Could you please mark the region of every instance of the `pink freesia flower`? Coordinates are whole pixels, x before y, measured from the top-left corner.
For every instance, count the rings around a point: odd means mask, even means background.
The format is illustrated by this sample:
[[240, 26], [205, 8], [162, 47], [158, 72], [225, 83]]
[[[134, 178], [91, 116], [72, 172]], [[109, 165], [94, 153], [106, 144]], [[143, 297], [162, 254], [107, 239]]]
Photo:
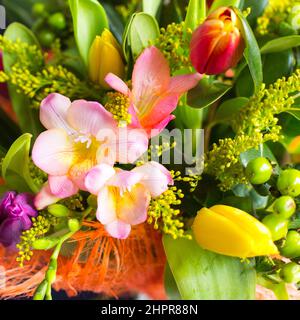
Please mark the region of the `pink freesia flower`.
[[[77, 193], [79, 189], [85, 190], [84, 180], [86, 175], [89, 170], [98, 164], [105, 163], [112, 165], [116, 162], [127, 163], [133, 162], [147, 150], [148, 146], [148, 138], [146, 134], [140, 130], [132, 130], [125, 136], [120, 134], [120, 129], [113, 117], [103, 106], [96, 102], [90, 102], [83, 100], [77, 100], [72, 103], [68, 98], [59, 94], [51, 94], [41, 103], [40, 114], [40, 119], [42, 123], [48, 130], [40, 134], [33, 147], [32, 158], [35, 164], [41, 169], [49, 175], [47, 184], [36, 198], [36, 203], [37, 208], [41, 209], [52, 202], [56, 202], [58, 198], [64, 198], [69, 197]], [[124, 151], [120, 153], [120, 148]]]
[[[144, 50], [144, 51], [137, 60], [134, 67], [132, 79], [132, 92], [122, 80], [112, 73], [108, 74], [105, 79], [108, 84], [114, 89], [129, 97], [131, 101], [129, 112], [132, 116], [132, 126], [144, 128], [150, 137], [157, 134], [164, 129], [167, 125], [175, 117], [171, 114], [175, 109], [181, 95], [197, 85], [201, 78], [201, 74], [193, 74], [170, 77], [170, 69], [167, 61], [162, 54], [156, 47], [153, 46]], [[155, 131], [151, 134], [151, 130]]]
[[151, 197], [157, 197], [168, 189], [168, 184], [174, 184], [170, 173], [165, 167], [155, 162], [149, 162], [130, 171], [126, 171], [119, 169], [115, 169], [106, 164], [101, 164], [93, 168], [87, 175], [85, 181], [86, 188], [90, 192], [98, 197], [97, 219], [103, 224], [110, 235], [116, 238], [122, 239], [127, 238], [131, 230], [131, 226], [145, 222]]

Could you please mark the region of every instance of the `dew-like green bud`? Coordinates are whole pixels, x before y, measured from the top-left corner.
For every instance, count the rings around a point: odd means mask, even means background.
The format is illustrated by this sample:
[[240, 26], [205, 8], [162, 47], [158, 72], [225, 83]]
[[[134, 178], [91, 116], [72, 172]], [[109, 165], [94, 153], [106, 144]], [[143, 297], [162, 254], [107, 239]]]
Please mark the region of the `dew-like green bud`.
[[60, 204], [53, 204], [48, 207], [48, 212], [54, 216], [59, 218], [62, 217], [67, 217], [69, 215], [70, 211], [68, 208]]
[[78, 220], [76, 219], [69, 219], [68, 222], [68, 226], [71, 232], [75, 232], [79, 230], [80, 228], [80, 224]]

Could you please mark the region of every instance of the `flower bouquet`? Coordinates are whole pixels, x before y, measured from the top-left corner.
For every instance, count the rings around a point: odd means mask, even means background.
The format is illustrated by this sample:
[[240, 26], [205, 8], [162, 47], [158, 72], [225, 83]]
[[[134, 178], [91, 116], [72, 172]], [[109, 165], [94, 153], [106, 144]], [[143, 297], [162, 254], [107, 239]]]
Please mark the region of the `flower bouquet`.
[[127, 1], [72, 0], [66, 1], [17, 1], [2, 1], [11, 22], [0, 39], [1, 58], [0, 139], [1, 178], [0, 196], [0, 298], [7, 299], [27, 296], [37, 300], [52, 300], [53, 290], [63, 290], [71, 297], [88, 290], [109, 297], [143, 293], [154, 299], [299, 299], [298, 286], [300, 282], [300, 172], [297, 168], [300, 161], [300, 72], [298, 68], [300, 61], [300, 2], [289, 0], [257, 1], [253, 0]]

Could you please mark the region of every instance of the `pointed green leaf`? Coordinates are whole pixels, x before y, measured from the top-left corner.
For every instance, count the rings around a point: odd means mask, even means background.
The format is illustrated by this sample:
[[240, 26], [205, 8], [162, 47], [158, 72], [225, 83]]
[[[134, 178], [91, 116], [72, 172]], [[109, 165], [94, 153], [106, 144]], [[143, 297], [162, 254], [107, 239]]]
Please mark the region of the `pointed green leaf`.
[[233, 114], [237, 113], [240, 110], [248, 103], [249, 99], [244, 97], [236, 97], [238, 98], [229, 99], [225, 101], [225, 102], [221, 104], [216, 113], [216, 115], [214, 121], [219, 122], [224, 122], [232, 119]]
[[144, 12], [154, 17], [155, 18], [160, 7], [162, 2], [162, 0], [150, 0], [152, 1], [147, 0], [143, 0], [143, 12]]
[[206, 0], [190, 0], [187, 11], [185, 22], [185, 27], [193, 30], [198, 26], [200, 22], [204, 20], [206, 16]]
[[228, 92], [232, 87], [219, 81], [215, 81], [210, 78], [203, 78], [196, 87], [188, 92], [187, 101], [189, 106], [195, 108], [201, 109], [207, 107], [212, 104], [218, 100]]
[[242, 262], [240, 259], [221, 255], [202, 249], [194, 240], [180, 239], [175, 240], [169, 236], [164, 236], [163, 242], [169, 265], [175, 280], [182, 299], [213, 300], [248, 300], [255, 299], [256, 275], [254, 268], [249, 262]]
[[277, 38], [268, 42], [260, 49], [262, 55], [263, 54], [278, 52], [284, 51], [288, 49], [300, 46], [300, 36], [298, 35], [290, 35], [292, 36], [288, 36]]
[[33, 180], [30, 175], [29, 168], [29, 157], [30, 145], [32, 136], [29, 134], [22, 134], [13, 144], [7, 153], [3, 161], [2, 168], [2, 176], [8, 186], [13, 190], [20, 192], [33, 192], [35, 193], [39, 191], [39, 186], [37, 186]]
[[69, 4], [73, 20], [74, 32], [76, 42], [81, 56], [86, 66], [88, 65], [89, 57], [89, 51], [92, 44], [96, 36], [101, 34], [105, 28], [109, 28], [108, 20], [104, 9], [100, 3], [96, 0], [69, 0]]
[[260, 50], [255, 37], [251, 28], [247, 20], [242, 13], [242, 12], [237, 9], [234, 10], [238, 16], [242, 26], [242, 31], [244, 39], [246, 43], [246, 48], [244, 52], [244, 56], [247, 62], [254, 84], [255, 90], [258, 90], [263, 81], [262, 62], [261, 57]]

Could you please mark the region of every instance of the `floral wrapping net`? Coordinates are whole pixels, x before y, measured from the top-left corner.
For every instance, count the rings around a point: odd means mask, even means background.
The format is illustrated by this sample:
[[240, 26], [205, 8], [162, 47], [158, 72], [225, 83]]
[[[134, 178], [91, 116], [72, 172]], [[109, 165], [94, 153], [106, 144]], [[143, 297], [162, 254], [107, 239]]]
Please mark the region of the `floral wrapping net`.
[[[85, 225], [93, 229], [92, 231], [79, 233], [66, 245], [58, 262], [58, 273], [54, 288], [58, 290], [65, 290], [69, 296], [74, 296], [83, 291], [91, 291], [112, 297], [119, 297], [125, 293], [143, 293], [155, 299], [162, 299], [166, 298], [163, 283], [163, 278], [165, 263], [165, 258], [160, 235], [149, 226], [143, 225], [134, 228], [129, 238], [124, 241], [118, 240], [109, 236], [100, 223], [86, 222]], [[36, 252], [30, 263], [21, 269], [16, 262], [16, 255], [6, 254], [5, 248], [1, 247], [0, 252], [0, 265], [5, 268], [6, 287], [0, 290], [0, 298], [12, 298], [20, 296], [32, 296], [37, 286], [43, 279], [50, 253], [43, 251]]]

